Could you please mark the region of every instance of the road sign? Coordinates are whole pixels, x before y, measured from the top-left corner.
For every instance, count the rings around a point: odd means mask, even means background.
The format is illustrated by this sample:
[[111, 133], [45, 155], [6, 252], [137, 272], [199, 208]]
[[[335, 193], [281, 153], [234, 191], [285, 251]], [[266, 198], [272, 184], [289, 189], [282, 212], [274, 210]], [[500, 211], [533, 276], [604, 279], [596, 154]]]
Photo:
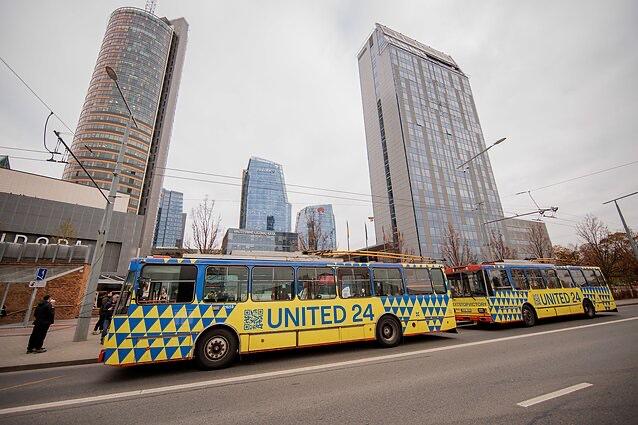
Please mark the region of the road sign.
[[47, 274], [48, 270], [47, 268], [38, 268], [36, 271], [35, 280], [37, 281], [41, 281], [45, 279]]
[[36, 281], [35, 279], [34, 281], [30, 281], [29, 286], [31, 288], [42, 288], [46, 286], [46, 281], [42, 280]]

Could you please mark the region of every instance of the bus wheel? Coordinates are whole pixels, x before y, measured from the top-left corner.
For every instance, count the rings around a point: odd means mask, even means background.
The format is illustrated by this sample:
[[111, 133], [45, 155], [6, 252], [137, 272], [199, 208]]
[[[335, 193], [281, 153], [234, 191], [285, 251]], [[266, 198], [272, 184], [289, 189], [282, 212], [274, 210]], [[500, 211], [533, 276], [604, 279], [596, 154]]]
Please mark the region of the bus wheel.
[[583, 307], [586, 318], [590, 319], [594, 318], [596, 313], [593, 305], [590, 300], [587, 299], [583, 301]]
[[531, 327], [535, 325], [536, 323], [536, 316], [534, 311], [533, 308], [528, 305], [524, 305], [522, 309], [522, 316], [524, 324], [527, 327]]
[[390, 316], [383, 316], [380, 320], [377, 325], [377, 332], [376, 330], [377, 341], [381, 347], [385, 348], [397, 346], [400, 342], [401, 338], [401, 327], [398, 321], [394, 318]]
[[198, 341], [196, 349], [196, 354], [195, 358], [198, 366], [204, 369], [217, 369], [227, 367], [235, 360], [238, 349], [238, 345], [237, 340], [234, 334], [228, 330], [223, 328], [217, 328], [209, 331], [202, 335]]

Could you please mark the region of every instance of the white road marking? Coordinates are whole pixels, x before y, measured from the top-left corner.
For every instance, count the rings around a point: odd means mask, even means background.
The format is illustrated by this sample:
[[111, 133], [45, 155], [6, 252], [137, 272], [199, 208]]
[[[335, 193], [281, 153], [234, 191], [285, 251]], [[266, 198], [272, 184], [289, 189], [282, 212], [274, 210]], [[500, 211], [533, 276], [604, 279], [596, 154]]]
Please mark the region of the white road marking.
[[590, 387], [594, 384], [586, 383], [581, 383], [566, 388], [542, 395], [534, 398], [517, 403], [518, 406], [524, 407], [528, 407], [545, 401], [565, 395], [586, 388]]
[[267, 372], [181, 384], [138, 390], [107, 394], [96, 396], [72, 399], [0, 409], [0, 415], [26, 412], [106, 401], [179, 391], [199, 389], [209, 387], [260, 380], [267, 378], [272, 378], [340, 368], [349, 366], [360, 365], [389, 360], [416, 356], [424, 354], [470, 347], [520, 339], [543, 335], [558, 333], [600, 326], [610, 325], [629, 321], [638, 320], [638, 316], [605, 322], [519, 335], [452, 345], [448, 346], [370, 357], [338, 362]]

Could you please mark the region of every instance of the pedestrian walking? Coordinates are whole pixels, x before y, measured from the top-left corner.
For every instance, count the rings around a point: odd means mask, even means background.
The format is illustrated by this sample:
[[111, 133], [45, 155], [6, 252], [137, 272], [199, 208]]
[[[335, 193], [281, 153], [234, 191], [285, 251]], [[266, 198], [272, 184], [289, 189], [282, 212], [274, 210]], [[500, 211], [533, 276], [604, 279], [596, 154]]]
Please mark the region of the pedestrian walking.
[[115, 294], [111, 299], [107, 301], [107, 307], [105, 311], [105, 315], [104, 320], [103, 327], [100, 340], [100, 344], [104, 344], [104, 339], [108, 331], [115, 307], [119, 298], [119, 294]]
[[27, 347], [27, 354], [34, 353], [40, 353], [48, 351], [43, 346], [44, 340], [47, 334], [50, 325], [54, 323], [55, 309], [55, 300], [51, 299], [49, 295], [45, 295], [36, 308], [34, 314], [34, 326]]
[[98, 320], [95, 325], [94, 329], [92, 333], [93, 335], [97, 335], [101, 333], [103, 329], [104, 325], [105, 313], [105, 307], [107, 302], [111, 300], [113, 293], [111, 292], [106, 293], [101, 299], [99, 312], [99, 316]]

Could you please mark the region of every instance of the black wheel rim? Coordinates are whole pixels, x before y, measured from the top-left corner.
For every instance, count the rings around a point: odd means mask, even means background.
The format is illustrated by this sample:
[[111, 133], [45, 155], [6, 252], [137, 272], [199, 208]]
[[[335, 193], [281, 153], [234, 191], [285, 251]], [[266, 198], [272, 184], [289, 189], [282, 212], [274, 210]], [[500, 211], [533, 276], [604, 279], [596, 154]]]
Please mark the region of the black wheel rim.
[[225, 357], [228, 352], [229, 348], [229, 344], [227, 339], [220, 335], [215, 335], [207, 341], [203, 351], [205, 355], [208, 360], [216, 362], [220, 360]]

